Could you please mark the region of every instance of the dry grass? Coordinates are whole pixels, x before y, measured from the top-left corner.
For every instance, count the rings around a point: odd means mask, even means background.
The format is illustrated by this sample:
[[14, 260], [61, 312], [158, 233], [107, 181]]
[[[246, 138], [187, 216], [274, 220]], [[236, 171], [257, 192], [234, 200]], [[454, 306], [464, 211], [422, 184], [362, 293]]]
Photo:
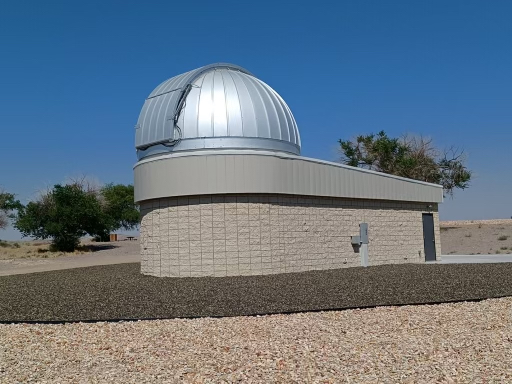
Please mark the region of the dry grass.
[[82, 254], [93, 251], [93, 245], [87, 242], [81, 245], [79, 249], [72, 253], [60, 252], [54, 252], [50, 251], [50, 241], [4, 241], [0, 240], [0, 260], [21, 259], [30, 259], [53, 258], [63, 256]]

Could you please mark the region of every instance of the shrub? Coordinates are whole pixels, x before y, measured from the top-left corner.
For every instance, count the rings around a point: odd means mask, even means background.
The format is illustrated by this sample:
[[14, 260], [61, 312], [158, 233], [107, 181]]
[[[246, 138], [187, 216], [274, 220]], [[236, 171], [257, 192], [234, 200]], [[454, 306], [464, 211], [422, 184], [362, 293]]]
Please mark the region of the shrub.
[[137, 227], [139, 220], [139, 212], [137, 207], [134, 203], [134, 190], [132, 185], [120, 185], [109, 184], [101, 188], [92, 187], [82, 179], [67, 185], [56, 185], [37, 200], [29, 203], [24, 207], [20, 208], [14, 225], [24, 236], [30, 236], [40, 239], [52, 239], [50, 251], [56, 251], [73, 252], [79, 245], [81, 236], [89, 235], [101, 241], [109, 241], [109, 233], [121, 228], [128, 230]]
[[41, 239], [52, 238], [51, 247], [56, 251], [73, 252], [78, 245], [81, 237], [88, 233], [95, 235], [107, 231], [101, 206], [95, 193], [84, 189], [80, 184], [63, 185], [55, 185], [53, 189], [36, 201], [31, 202], [18, 212], [18, 216], [14, 225], [24, 236], [31, 236]]
[[498, 239], [499, 241], [503, 241], [507, 240], [509, 236], [501, 235], [503, 236], [499, 236]]
[[14, 218], [13, 212], [22, 208], [22, 204], [17, 200], [15, 200], [15, 195], [1, 191], [0, 192], [0, 229], [5, 229], [8, 225], [10, 219]]

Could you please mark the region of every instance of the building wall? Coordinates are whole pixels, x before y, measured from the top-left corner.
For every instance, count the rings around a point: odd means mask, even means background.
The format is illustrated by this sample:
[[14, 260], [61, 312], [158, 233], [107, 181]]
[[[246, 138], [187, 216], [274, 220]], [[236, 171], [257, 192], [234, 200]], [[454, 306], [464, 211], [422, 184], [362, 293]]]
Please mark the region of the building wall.
[[158, 199], [141, 202], [141, 272], [148, 275], [173, 277], [251, 275], [282, 273], [321, 269], [331, 269], [360, 266], [360, 253], [351, 245], [350, 236], [359, 235], [359, 222], [369, 223], [369, 265], [400, 263], [416, 263], [424, 261], [422, 213], [434, 213], [436, 252], [439, 258], [441, 252], [437, 204], [433, 203], [430, 210], [427, 203], [418, 203], [336, 198], [317, 198], [283, 195], [207, 195], [199, 196]]

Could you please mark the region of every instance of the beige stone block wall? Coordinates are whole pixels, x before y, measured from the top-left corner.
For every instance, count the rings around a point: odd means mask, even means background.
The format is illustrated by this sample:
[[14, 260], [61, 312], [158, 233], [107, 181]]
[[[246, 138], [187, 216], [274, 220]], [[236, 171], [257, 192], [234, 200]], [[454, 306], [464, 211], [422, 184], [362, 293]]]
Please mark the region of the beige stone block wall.
[[333, 198], [317, 198], [282, 195], [214, 195], [161, 199], [141, 202], [141, 272], [148, 275], [177, 277], [250, 275], [269, 274], [340, 268], [360, 266], [360, 254], [351, 244], [350, 237], [359, 234], [359, 224], [366, 221], [369, 225], [369, 265], [400, 263], [416, 263], [424, 261], [422, 213], [434, 213], [436, 252], [439, 258], [441, 253], [439, 223], [437, 204], [428, 209], [428, 204]]

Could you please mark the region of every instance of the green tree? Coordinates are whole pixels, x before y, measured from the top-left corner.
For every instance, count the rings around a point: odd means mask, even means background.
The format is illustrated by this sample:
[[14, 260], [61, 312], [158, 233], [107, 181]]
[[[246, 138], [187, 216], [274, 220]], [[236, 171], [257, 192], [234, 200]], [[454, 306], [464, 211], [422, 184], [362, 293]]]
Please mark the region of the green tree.
[[128, 230], [137, 227], [139, 220], [139, 212], [134, 202], [134, 189], [132, 185], [108, 184], [101, 188], [83, 178], [66, 185], [55, 185], [53, 189], [44, 194], [37, 200], [18, 210], [15, 226], [24, 236], [30, 236], [41, 239], [52, 239], [52, 248], [61, 251], [73, 251], [79, 244], [81, 236], [89, 235], [101, 241], [108, 241], [110, 233], [122, 228]]
[[[129, 230], [136, 228], [138, 225], [140, 220], [140, 216], [138, 208], [134, 201], [134, 189], [133, 185], [125, 185], [119, 184], [115, 185], [111, 183], [102, 187], [99, 192], [99, 197], [101, 202], [104, 215], [106, 221], [105, 225], [110, 233], [120, 229]], [[100, 240], [107, 241], [108, 233], [99, 238]]]
[[406, 136], [399, 138], [391, 138], [382, 130], [379, 134], [360, 135], [354, 140], [339, 140], [342, 156], [341, 161], [347, 165], [369, 169], [394, 175], [442, 185], [445, 193], [452, 196], [455, 189], [464, 189], [468, 187], [471, 179], [472, 173], [465, 165], [464, 153], [453, 147], [445, 151], [441, 151], [433, 146], [431, 140]]
[[101, 205], [94, 191], [86, 190], [81, 184], [75, 183], [67, 185], [55, 185], [53, 189], [44, 194], [36, 201], [31, 202], [26, 206], [19, 210], [14, 226], [25, 236], [31, 236], [42, 239], [52, 238], [52, 247], [56, 250], [70, 252], [74, 251], [79, 244], [81, 237], [86, 235], [97, 236], [108, 232], [107, 221]]
[[5, 229], [8, 225], [10, 219], [14, 218], [14, 211], [22, 208], [22, 204], [17, 200], [15, 199], [15, 195], [5, 192], [0, 191], [0, 229]]

